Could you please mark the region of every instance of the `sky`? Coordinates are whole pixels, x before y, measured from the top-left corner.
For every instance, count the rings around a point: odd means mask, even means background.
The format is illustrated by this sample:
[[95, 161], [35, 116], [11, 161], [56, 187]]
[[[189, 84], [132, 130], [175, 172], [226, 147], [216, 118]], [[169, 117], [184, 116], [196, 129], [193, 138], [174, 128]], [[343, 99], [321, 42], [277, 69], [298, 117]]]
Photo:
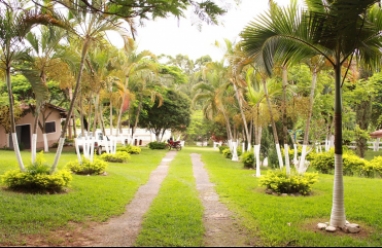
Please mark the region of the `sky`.
[[[157, 55], [164, 54], [170, 55], [174, 57], [178, 54], [187, 55], [190, 59], [195, 60], [205, 55], [210, 55], [213, 60], [222, 60], [224, 52], [224, 38], [234, 42], [239, 38], [239, 33], [258, 15], [268, 10], [269, 6], [268, 4], [269, 0], [242, 0], [240, 5], [235, 5], [233, 0], [231, 0], [231, 7], [225, 15], [219, 19], [224, 24], [220, 26], [203, 24], [201, 30], [198, 30], [197, 26], [192, 25], [193, 18], [183, 19], [178, 20], [172, 16], [167, 19], [160, 18], [153, 21], [146, 21], [145, 26], [137, 28], [137, 35], [136, 40], [138, 47], [138, 51], [148, 50]], [[113, 37], [111, 43], [120, 48], [123, 42], [117, 37]], [[284, 6], [289, 4], [290, 0], [274, 0], [280, 5]], [[223, 45], [221, 49], [214, 45], [216, 41]]]

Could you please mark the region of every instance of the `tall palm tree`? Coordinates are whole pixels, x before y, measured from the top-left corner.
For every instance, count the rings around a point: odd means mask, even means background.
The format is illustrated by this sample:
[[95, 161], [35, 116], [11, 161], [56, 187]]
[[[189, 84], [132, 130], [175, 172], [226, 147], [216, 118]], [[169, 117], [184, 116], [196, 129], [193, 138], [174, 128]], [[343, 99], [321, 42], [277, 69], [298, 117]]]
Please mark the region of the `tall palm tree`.
[[[47, 80], [49, 73], [62, 68], [58, 68], [60, 64], [58, 59], [54, 57], [56, 48], [65, 35], [65, 31], [61, 28], [57, 27], [52, 27], [42, 26], [40, 30], [42, 32], [38, 35], [30, 32], [26, 35], [26, 39], [29, 43], [31, 47], [30, 54], [28, 61], [31, 65], [31, 68], [37, 72], [38, 77], [30, 80], [34, 90], [36, 99], [35, 118], [35, 124], [32, 136], [32, 148], [31, 150], [32, 158], [33, 163], [36, 153], [37, 129], [39, 117], [41, 112], [44, 114], [42, 110], [44, 105], [50, 98], [49, 92], [47, 90]], [[49, 151], [47, 136], [45, 129], [45, 121], [47, 117], [43, 116], [40, 126], [43, 134], [44, 148], [45, 153]], [[35, 89], [40, 85], [36, 85], [36, 80], [41, 83], [41, 87], [46, 89], [46, 90], [41, 92]], [[27, 72], [25, 73], [28, 75], [31, 73]]]
[[[116, 135], [118, 135], [121, 130], [121, 123], [122, 115], [124, 111], [128, 111], [128, 108], [124, 110], [124, 106], [126, 105], [126, 101], [130, 101], [128, 97], [130, 93], [129, 88], [129, 82], [130, 78], [138, 73], [142, 70], [150, 70], [155, 71], [156, 69], [153, 63], [150, 63], [150, 58], [157, 58], [154, 54], [147, 50], [138, 52], [138, 46], [134, 39], [130, 38], [125, 39], [124, 47], [122, 48], [121, 55], [115, 62], [116, 66], [118, 64], [123, 75], [124, 79], [124, 87], [122, 90], [122, 96], [121, 103], [118, 115], [117, 126], [117, 131]], [[131, 104], [127, 104], [129, 106]]]
[[203, 107], [204, 116], [208, 119], [211, 119], [219, 113], [223, 115], [225, 121], [228, 141], [232, 141], [233, 136], [232, 132], [230, 116], [226, 106], [225, 105], [227, 94], [227, 89], [231, 83], [227, 79], [227, 67], [225, 67], [223, 62], [209, 62], [204, 66], [200, 72], [201, 74], [201, 79], [198, 83], [194, 85], [193, 90], [195, 91], [195, 95], [193, 99], [193, 104], [200, 100], [205, 100], [205, 103]]
[[353, 53], [356, 53], [368, 63], [378, 62], [380, 58], [382, 19], [382, 12], [376, 0], [348, 0], [336, 1], [306, 0], [306, 9], [302, 9], [297, 17], [299, 21], [292, 26], [287, 23], [273, 22], [268, 15], [263, 15], [257, 20], [250, 23], [241, 34], [245, 50], [250, 54], [262, 54], [268, 73], [272, 75], [273, 62], [283, 55], [283, 51], [293, 49], [294, 53], [290, 60], [299, 60], [309, 51], [324, 56], [333, 67], [335, 78], [335, 151], [335, 169], [332, 208], [330, 220], [330, 226], [343, 228], [346, 222], [344, 202], [342, 147], [342, 96], [341, 87], [342, 83], [341, 70], [343, 65]]
[[14, 114], [13, 110], [14, 102], [12, 90], [11, 75], [11, 71], [14, 67], [14, 63], [25, 56], [26, 49], [23, 45], [23, 39], [32, 28], [39, 24], [58, 23], [50, 13], [42, 14], [36, 9], [23, 9], [24, 6], [22, 2], [14, 1], [6, 5], [0, 11], [0, 57], [1, 61], [0, 65], [5, 74], [9, 100], [10, 108], [11, 133], [12, 141], [18, 164], [21, 171], [25, 171], [25, 168], [21, 157], [16, 130]]
[[[228, 75], [234, 89], [236, 98], [237, 99], [245, 133], [245, 139], [250, 145], [251, 138], [249, 134], [248, 128], [248, 124], [244, 112], [243, 103], [245, 100], [243, 96], [246, 94], [242, 92], [246, 87], [245, 76], [245, 72], [244, 68], [248, 65], [253, 62], [253, 57], [249, 56], [244, 52], [239, 44], [234, 44], [227, 39], [225, 40], [226, 48], [226, 52], [224, 56], [227, 60], [229, 64], [230, 72]], [[248, 149], [251, 147], [248, 145]]]
[[[247, 99], [249, 106], [251, 106], [252, 119], [254, 120], [255, 138], [254, 151], [256, 162], [256, 176], [259, 177], [261, 176], [260, 163], [260, 158], [261, 140], [263, 127], [267, 126], [271, 121], [271, 113], [269, 110], [265, 89], [268, 93], [268, 97], [272, 97], [278, 94], [279, 90], [274, 83], [269, 80], [267, 82], [266, 88], [264, 88], [264, 84], [261, 81], [261, 76], [253, 67], [247, 70], [247, 74], [248, 76], [246, 81], [247, 83], [246, 99]], [[272, 112], [272, 118], [278, 113], [275, 111], [273, 111], [273, 106], [271, 106]]]
[[[125, 31], [120, 28], [121, 24], [117, 17], [114, 16], [102, 15], [98, 13], [94, 13], [89, 9], [85, 10], [74, 4], [68, 9], [68, 20], [72, 25], [73, 29], [71, 29], [75, 34], [82, 38], [81, 59], [76, 80], [75, 88], [73, 94], [73, 98], [70, 104], [67, 116], [60, 138], [54, 161], [52, 166], [51, 171], [54, 172], [58, 164], [59, 159], [61, 155], [66, 136], [66, 131], [73, 112], [74, 104], [78, 93], [84, 66], [89, 50], [93, 44], [104, 40], [105, 32], [111, 30], [116, 31], [123, 35], [125, 34]], [[101, 7], [103, 6], [102, 2], [97, 1], [92, 4], [96, 7]]]

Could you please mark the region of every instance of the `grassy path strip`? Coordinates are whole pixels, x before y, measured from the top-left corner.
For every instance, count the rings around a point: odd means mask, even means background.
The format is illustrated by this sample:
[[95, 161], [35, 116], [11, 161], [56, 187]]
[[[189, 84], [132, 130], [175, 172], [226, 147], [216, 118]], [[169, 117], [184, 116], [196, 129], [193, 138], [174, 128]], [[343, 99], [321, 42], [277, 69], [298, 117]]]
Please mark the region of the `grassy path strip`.
[[145, 217], [141, 231], [134, 246], [145, 247], [198, 247], [203, 246], [203, 239], [204, 229], [202, 220], [203, 212], [203, 208], [196, 189], [195, 180], [193, 176], [191, 160], [189, 154], [182, 151], [177, 152], [177, 155], [170, 165], [168, 176], [163, 182], [158, 195], [154, 201]]
[[160, 164], [151, 174], [147, 183], [139, 188], [133, 199], [126, 208], [126, 212], [122, 215], [111, 219], [105, 225], [97, 227], [94, 231], [95, 237], [101, 237], [101, 242], [100, 242], [94, 246], [125, 247], [131, 247], [135, 241], [141, 228], [141, 223], [144, 215], [149, 208], [153, 200], [158, 193], [161, 184], [168, 172], [169, 164], [173, 159], [177, 153], [169, 151], [162, 160]]
[[201, 154], [192, 153], [191, 157], [193, 165], [193, 171], [196, 181], [196, 185], [200, 195], [204, 208], [204, 224], [206, 228], [205, 239], [205, 246], [210, 247], [216, 247], [220, 246], [231, 247], [240, 247], [249, 246], [250, 244], [244, 232], [240, 230], [235, 221], [233, 213], [227, 209], [227, 207], [219, 201], [219, 197], [215, 191], [214, 184], [210, 182], [207, 172], [204, 168], [204, 164], [201, 160]]

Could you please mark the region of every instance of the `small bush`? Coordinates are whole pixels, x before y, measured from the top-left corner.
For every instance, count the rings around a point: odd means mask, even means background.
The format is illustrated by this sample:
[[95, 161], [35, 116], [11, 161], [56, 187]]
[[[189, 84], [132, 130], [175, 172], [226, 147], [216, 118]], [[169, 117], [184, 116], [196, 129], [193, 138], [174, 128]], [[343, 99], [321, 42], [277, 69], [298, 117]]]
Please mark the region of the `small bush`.
[[224, 157], [230, 159], [232, 158], [232, 154], [230, 148], [227, 148], [222, 151]]
[[219, 149], [219, 153], [221, 153], [222, 154], [225, 149], [230, 148], [228, 146], [224, 145], [218, 147]]
[[285, 171], [277, 170], [270, 170], [267, 174], [259, 179], [259, 186], [266, 186], [266, 188], [278, 194], [287, 193], [299, 193], [303, 195], [309, 195], [311, 191], [311, 186], [318, 181], [318, 173], [306, 173], [303, 175], [287, 175]]
[[137, 146], [127, 145], [128, 146], [121, 147], [117, 147], [117, 151], [120, 151], [125, 152], [131, 154], [140, 154], [141, 152], [141, 148]]
[[66, 170], [61, 170], [54, 173], [50, 175], [50, 168], [44, 162], [43, 158], [43, 154], [41, 151], [36, 158], [36, 162], [27, 167], [25, 173], [18, 170], [14, 170], [6, 172], [5, 174], [1, 176], [1, 181], [7, 188], [18, 191], [34, 193], [59, 193], [65, 191], [65, 188], [69, 186], [69, 185], [72, 180], [72, 176], [70, 172]]
[[332, 173], [332, 172], [334, 168], [334, 149], [329, 150], [331, 151], [320, 153], [315, 153], [310, 156], [310, 166], [311, 166], [318, 171], [324, 174], [327, 174]]
[[99, 175], [105, 172], [107, 165], [105, 161], [98, 159], [95, 158], [93, 162], [89, 162], [91, 161], [83, 157], [83, 161], [81, 165], [77, 160], [68, 162], [65, 166], [66, 168], [75, 174], [82, 175]]
[[243, 162], [244, 166], [244, 168], [254, 168], [255, 157], [254, 156], [254, 152], [250, 151], [246, 151], [248, 152], [244, 152], [241, 157], [241, 161]]
[[118, 151], [114, 154], [103, 153], [100, 157], [103, 160], [109, 162], [114, 162], [123, 163], [128, 162], [126, 161], [130, 159], [130, 154], [123, 151]]
[[376, 177], [378, 178], [382, 178], [382, 156], [376, 156], [371, 160], [363, 167], [360, 168], [360, 175], [372, 178]]
[[344, 153], [343, 156], [343, 175], [352, 176], [361, 174], [362, 168], [364, 168], [367, 162], [367, 161], [354, 154], [353, 152], [349, 153]]
[[151, 149], [166, 149], [166, 145], [168, 145], [164, 142], [159, 142], [156, 141], [148, 143], [148, 147]]
[[[363, 175], [370, 174], [369, 172], [365, 171], [365, 167], [368, 162], [358, 156], [351, 150], [347, 150], [342, 156], [343, 160], [343, 174], [347, 176], [359, 175]], [[330, 151], [322, 153], [315, 153], [310, 156], [311, 162], [311, 166], [320, 172], [324, 174], [332, 174], [335, 166], [334, 149], [331, 149]], [[367, 170], [371, 170], [368, 167]]]

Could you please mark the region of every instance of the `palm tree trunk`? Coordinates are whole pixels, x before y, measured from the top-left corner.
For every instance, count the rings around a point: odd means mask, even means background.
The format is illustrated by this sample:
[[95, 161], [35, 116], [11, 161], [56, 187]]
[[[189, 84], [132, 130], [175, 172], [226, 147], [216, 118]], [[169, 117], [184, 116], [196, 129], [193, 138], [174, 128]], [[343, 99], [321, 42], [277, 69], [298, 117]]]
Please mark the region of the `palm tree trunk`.
[[314, 99], [314, 95], [317, 79], [317, 69], [316, 66], [313, 70], [312, 80], [310, 96], [309, 101], [309, 109], [308, 116], [306, 122], [304, 134], [304, 138], [303, 142], [302, 151], [300, 159], [299, 170], [298, 169], [299, 174], [303, 174], [308, 169], [305, 165], [306, 152], [308, 144], [309, 134], [310, 124], [312, 116], [313, 110]]
[[259, 124], [259, 126], [255, 127], [256, 131], [255, 143], [254, 148], [254, 153], [256, 161], [256, 177], [260, 177], [261, 176], [260, 163], [260, 157], [261, 139], [262, 128]]
[[269, 97], [266, 84], [266, 80], [264, 78], [263, 80], [264, 92], [265, 94], [268, 107], [270, 114], [270, 116], [272, 127], [276, 149], [277, 154], [280, 168], [281, 170], [283, 167], [283, 161], [281, 153], [281, 151], [278, 138], [277, 131], [273, 116], [273, 113]]
[[10, 70], [11, 66], [7, 66], [6, 71], [6, 82], [8, 90], [9, 106], [10, 120], [11, 132], [11, 136], [13, 144], [13, 146], [16, 157], [20, 169], [23, 173], [25, 171], [25, 167], [22, 160], [16, 131], [16, 125], [15, 121], [13, 108], [14, 106], [14, 101], [12, 89], [11, 85]]
[[286, 66], [283, 66], [282, 72], [282, 76], [283, 102], [283, 106], [282, 111], [283, 109], [282, 118], [283, 128], [284, 154], [285, 158], [286, 170], [287, 175], [291, 174], [290, 173], [290, 169], [289, 150], [288, 138], [287, 119], [287, 111], [286, 107], [287, 103], [286, 95], [287, 85], [287, 70]]
[[84, 62], [87, 54], [88, 48], [90, 42], [89, 38], [84, 41], [83, 49], [82, 50], [80, 66], [77, 78], [75, 89], [73, 94], [73, 98], [70, 104], [70, 105], [64, 126], [60, 137], [58, 146], [53, 164], [51, 170], [51, 174], [55, 171], [59, 161], [62, 151], [65, 140], [66, 132], [67, 128], [73, 112], [74, 102], [75, 102], [78, 91], [80, 85], [82, 73], [83, 72]]
[[36, 106], [34, 122], [33, 129], [32, 139], [31, 150], [31, 161], [33, 165], [35, 162], [36, 157], [37, 141], [37, 128], [39, 115], [39, 111], [37, 110], [37, 106]]
[[226, 123], [227, 136], [228, 140], [232, 140], [232, 132], [231, 128], [230, 121], [225, 111], [223, 110], [221, 110], [222, 113]]
[[[343, 152], [342, 147], [342, 103], [341, 80], [341, 65], [338, 61], [337, 64], [334, 69], [335, 69], [335, 105], [334, 109], [335, 113], [334, 118], [335, 116], [335, 169], [334, 180], [333, 193], [332, 208], [330, 220], [330, 226], [337, 227], [341, 227], [345, 226], [346, 222], [345, 210], [344, 205], [344, 196], [343, 173], [343, 165], [342, 156]], [[336, 59], [339, 61], [339, 58]]]
[[233, 81], [232, 83], [234, 87], [235, 93], [235, 95], [239, 104], [240, 112], [242, 117], [244, 129], [245, 129], [246, 136], [246, 140], [249, 141], [250, 139], [250, 138], [249, 134], [246, 120], [243, 109], [242, 104], [242, 102], [239, 96], [238, 90], [236, 85]]

